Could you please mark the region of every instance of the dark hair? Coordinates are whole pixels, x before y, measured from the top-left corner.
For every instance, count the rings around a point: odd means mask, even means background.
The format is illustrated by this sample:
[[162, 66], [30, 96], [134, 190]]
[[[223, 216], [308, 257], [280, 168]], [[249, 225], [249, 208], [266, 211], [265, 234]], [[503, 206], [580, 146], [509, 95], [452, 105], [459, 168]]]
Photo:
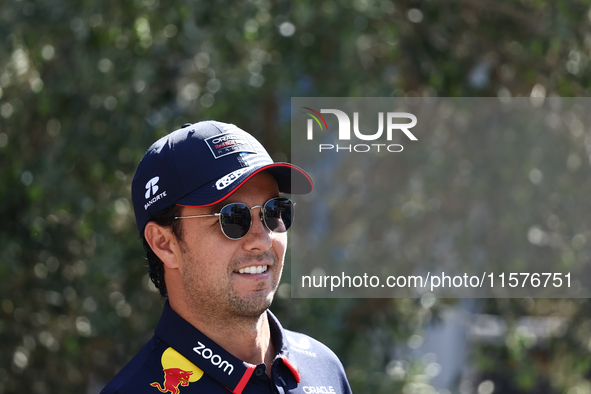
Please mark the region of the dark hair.
[[[167, 289], [164, 276], [164, 268], [163, 263], [157, 255], [153, 251], [146, 240], [144, 233], [142, 232], [140, 236], [145, 250], [147, 254], [147, 258], [149, 265], [148, 269], [151, 280], [159, 291], [162, 297], [168, 297]], [[173, 219], [177, 216], [181, 216], [183, 208], [175, 204], [173, 204], [151, 217], [151, 221], [152, 221], [161, 226], [170, 228], [179, 241], [182, 241], [182, 221]]]

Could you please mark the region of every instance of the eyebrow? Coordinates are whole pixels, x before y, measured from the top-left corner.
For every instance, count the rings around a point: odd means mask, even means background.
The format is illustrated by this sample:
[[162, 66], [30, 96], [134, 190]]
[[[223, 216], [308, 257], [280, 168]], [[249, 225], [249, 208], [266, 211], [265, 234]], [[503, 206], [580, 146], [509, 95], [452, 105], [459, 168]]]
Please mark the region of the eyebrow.
[[209, 213], [219, 213], [222, 208], [229, 203], [223, 201], [221, 202], [210, 207]]
[[[211, 208], [210, 213], [219, 213], [221, 209], [225, 206], [229, 204], [236, 203], [243, 203], [240, 201], [229, 201], [227, 200], [232, 197], [229, 197], [228, 196], [228, 199], [226, 199], [210, 207]], [[277, 196], [271, 197], [272, 200], [272, 198], [285, 197], [284, 193], [279, 192]]]

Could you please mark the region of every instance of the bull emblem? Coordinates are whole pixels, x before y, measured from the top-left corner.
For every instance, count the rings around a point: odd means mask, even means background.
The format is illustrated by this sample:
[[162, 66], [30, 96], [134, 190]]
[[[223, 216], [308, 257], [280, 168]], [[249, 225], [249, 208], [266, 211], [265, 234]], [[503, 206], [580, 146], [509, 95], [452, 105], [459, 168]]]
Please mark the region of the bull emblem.
[[194, 373], [191, 371], [185, 371], [179, 368], [170, 368], [168, 369], [164, 369], [165, 377], [163, 387], [161, 387], [159, 382], [155, 382], [150, 384], [152, 386], [158, 388], [160, 392], [165, 393], [169, 392], [172, 394], [180, 394], [179, 386], [188, 386], [190, 376]]

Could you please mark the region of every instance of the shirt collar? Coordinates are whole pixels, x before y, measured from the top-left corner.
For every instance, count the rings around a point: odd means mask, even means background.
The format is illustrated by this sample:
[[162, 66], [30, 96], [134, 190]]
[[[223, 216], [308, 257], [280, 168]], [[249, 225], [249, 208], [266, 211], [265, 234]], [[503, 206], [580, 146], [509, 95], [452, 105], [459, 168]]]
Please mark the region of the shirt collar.
[[[198, 367], [211, 377], [223, 385], [235, 394], [241, 394], [243, 390], [254, 371], [256, 366], [245, 362], [232, 355], [177, 314], [170, 306], [167, 300], [159, 323], [154, 334]], [[288, 359], [288, 351], [285, 341], [284, 331], [278, 320], [271, 312], [267, 310], [271, 333], [277, 354], [275, 359], [280, 358], [293, 375], [296, 381], [300, 382], [300, 375], [294, 363]]]
[[254, 371], [255, 366], [242, 361], [225, 350], [198, 330], [172, 310], [167, 300], [159, 323], [154, 334], [191, 362], [201, 369], [208, 375], [223, 385], [235, 394], [240, 394]]
[[286, 343], [285, 332], [283, 328], [278, 320], [270, 310], [267, 310], [268, 317], [271, 333], [274, 343], [277, 354], [275, 359], [281, 359], [283, 363], [290, 371], [293, 375], [297, 382], [299, 383], [301, 379], [300, 374], [295, 363], [292, 358], [289, 358], [289, 351]]

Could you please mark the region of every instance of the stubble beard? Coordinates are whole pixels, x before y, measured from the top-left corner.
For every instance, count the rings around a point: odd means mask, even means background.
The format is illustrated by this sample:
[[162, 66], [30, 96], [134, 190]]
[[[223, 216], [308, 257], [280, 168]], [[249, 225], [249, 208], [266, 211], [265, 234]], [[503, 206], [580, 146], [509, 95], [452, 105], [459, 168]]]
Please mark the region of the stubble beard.
[[[185, 301], [195, 315], [204, 316], [213, 323], [223, 325], [241, 323], [255, 323], [271, 304], [282, 274], [282, 263], [280, 266], [277, 256], [269, 250], [259, 255], [248, 255], [236, 260], [232, 261], [231, 266], [232, 271], [238, 267], [250, 262], [254, 263], [258, 261], [272, 262], [268, 269], [272, 270], [271, 275], [272, 279], [271, 290], [263, 292], [264, 283], [260, 282], [261, 290], [247, 296], [242, 296], [238, 294], [234, 287], [231, 279], [232, 273], [224, 280], [217, 278], [208, 278], [194, 269], [187, 272], [182, 276], [185, 297]], [[194, 260], [190, 262], [190, 266], [195, 267], [200, 265]]]

